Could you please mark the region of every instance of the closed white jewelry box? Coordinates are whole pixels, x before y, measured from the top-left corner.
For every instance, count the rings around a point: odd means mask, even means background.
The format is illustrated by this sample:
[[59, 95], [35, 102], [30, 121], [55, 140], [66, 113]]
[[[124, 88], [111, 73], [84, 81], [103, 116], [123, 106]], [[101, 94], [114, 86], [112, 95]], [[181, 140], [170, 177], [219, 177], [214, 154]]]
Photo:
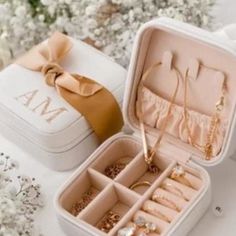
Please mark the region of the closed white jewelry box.
[[[132, 135], [120, 133], [110, 138], [101, 145], [90, 157], [61, 187], [56, 194], [54, 204], [60, 225], [67, 235], [93, 236], [100, 235], [108, 235], [113, 236], [118, 235], [131, 236], [136, 234], [131, 230], [134, 225], [130, 222], [141, 216], [150, 220], [137, 228], [140, 235], [163, 235], [182, 236], [187, 235], [208, 208], [211, 200], [211, 181], [208, 173], [204, 167], [210, 167], [219, 163], [230, 156], [234, 149], [232, 142], [235, 132], [235, 85], [234, 71], [236, 60], [233, 44], [229, 41], [221, 39], [214, 34], [184, 23], [166, 18], [161, 18], [145, 24], [138, 32], [134, 46], [126, 86], [123, 109], [126, 123], [135, 131]], [[143, 73], [154, 63], [160, 61], [168, 67], [168, 57], [170, 50], [176, 57], [173, 63], [181, 71], [187, 67], [186, 62], [194, 57], [200, 62], [211, 66], [225, 73], [227, 80], [227, 89], [224, 113], [223, 117], [227, 119], [227, 123], [220, 148], [212, 158], [206, 159], [202, 152], [188, 143], [166, 132], [153, 160], [154, 164], [158, 166], [161, 173], [155, 178], [151, 178], [148, 174], [149, 170], [144, 160], [144, 154], [142, 148], [142, 137], [136, 112], [137, 90]], [[196, 97], [205, 96], [203, 100], [193, 100], [191, 105], [203, 105], [198, 112], [214, 115], [214, 105], [221, 92], [214, 88], [210, 91], [208, 85], [213, 82], [208, 77], [205, 86], [199, 88], [202, 93], [198, 93]], [[129, 158], [131, 161], [112, 179], [106, 169], [121, 158]], [[158, 128], [146, 126], [148, 144], [152, 147], [160, 133]], [[155, 91], [155, 87], [168, 90], [173, 84], [169, 78], [164, 77], [162, 82], [148, 84]], [[179, 165], [186, 171], [181, 180], [172, 175]], [[108, 216], [115, 213], [119, 215], [117, 222], [111, 228], [111, 221], [106, 221]], [[149, 182], [148, 187], [137, 190], [134, 184], [145, 183], [145, 177]], [[159, 211], [152, 212], [152, 217], [147, 205], [155, 206], [151, 211], [158, 208], [153, 201], [159, 200]], [[217, 85], [222, 75], [217, 74], [213, 81]], [[149, 92], [147, 102], [156, 101]], [[208, 112], [207, 107], [213, 100], [212, 111]], [[177, 104], [182, 105], [180, 100], [181, 94], [177, 95]], [[169, 183], [169, 193], [162, 185]], [[153, 229], [147, 227], [150, 222], [155, 224]], [[159, 192], [166, 192], [160, 197]], [[103, 222], [106, 228], [100, 227]], [[198, 136], [198, 128], [194, 133]], [[189, 199], [190, 193], [195, 193]], [[169, 211], [172, 207], [175, 213]], [[175, 123], [171, 121], [170, 126]], [[187, 185], [188, 189], [183, 190]], [[173, 188], [171, 193], [171, 183]], [[154, 213], [158, 217], [153, 217]], [[201, 102], [205, 100], [206, 104]]]
[[[57, 92], [55, 88], [47, 85], [44, 80], [42, 73], [29, 70], [22, 67], [16, 64], [11, 64], [0, 72], [0, 118], [1, 134], [3, 134], [9, 139], [28, 152], [34, 157], [50, 168], [61, 171], [70, 169], [79, 165], [96, 149], [99, 144], [97, 137], [84, 117], [62, 98]], [[70, 38], [72, 44], [72, 48], [60, 63], [63, 69], [71, 73], [76, 73], [92, 79], [96, 81], [112, 92], [120, 106], [122, 103], [126, 70], [99, 51], [81, 41]]]

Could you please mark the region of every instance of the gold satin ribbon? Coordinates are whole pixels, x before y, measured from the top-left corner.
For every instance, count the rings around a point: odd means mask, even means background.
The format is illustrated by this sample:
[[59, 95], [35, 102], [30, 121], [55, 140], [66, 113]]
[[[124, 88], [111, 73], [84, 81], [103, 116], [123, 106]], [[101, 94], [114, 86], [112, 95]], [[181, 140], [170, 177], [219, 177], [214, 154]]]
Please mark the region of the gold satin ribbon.
[[49, 38], [47, 43], [43, 43], [36, 46], [16, 61], [17, 64], [30, 70], [42, 72], [45, 78], [45, 82], [50, 86], [55, 87], [58, 93], [71, 105], [85, 117], [101, 142], [117, 132], [119, 132], [123, 125], [122, 113], [116, 100], [108, 90], [93, 80], [80, 75], [73, 75], [65, 71], [59, 64], [59, 63], [72, 48], [72, 43], [66, 35], [56, 32]]

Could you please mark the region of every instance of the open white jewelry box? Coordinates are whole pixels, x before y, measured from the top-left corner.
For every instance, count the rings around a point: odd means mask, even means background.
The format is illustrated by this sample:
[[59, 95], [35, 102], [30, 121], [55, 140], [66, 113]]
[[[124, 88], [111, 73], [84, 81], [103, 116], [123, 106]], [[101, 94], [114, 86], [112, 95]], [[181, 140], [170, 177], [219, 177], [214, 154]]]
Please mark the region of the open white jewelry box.
[[[138, 33], [134, 46], [128, 76], [124, 101], [124, 115], [126, 122], [134, 129], [134, 134], [130, 135], [120, 133], [110, 138], [97, 149], [84, 164], [80, 166], [59, 190], [55, 197], [55, 206], [60, 225], [67, 235], [78, 235], [82, 236], [97, 235], [123, 236], [142, 235], [166, 235], [183, 236], [187, 234], [208, 208], [211, 198], [211, 181], [207, 172], [202, 166], [211, 166], [220, 163], [224, 158], [229, 157], [233, 149], [230, 144], [235, 133], [235, 82], [235, 70], [236, 58], [230, 42], [222, 41], [213, 34], [190, 25], [166, 18], [161, 18], [145, 24]], [[155, 96], [159, 95], [166, 100], [170, 100], [176, 83], [173, 74], [165, 72], [168, 67], [175, 66], [183, 75], [187, 68], [193, 75], [196, 70], [196, 60], [208, 66], [203, 68], [204, 72], [199, 72], [195, 79], [190, 80], [192, 92], [189, 96], [188, 105], [190, 110], [210, 117], [214, 115], [214, 108], [221, 94], [222, 78], [226, 78], [227, 88], [223, 113], [219, 116], [226, 123], [221, 145], [215, 156], [208, 160], [204, 160], [204, 154], [196, 148], [166, 132], [152, 162], [159, 168], [159, 172], [155, 174], [150, 172], [144, 158], [140, 128], [137, 116], [137, 93], [143, 73], [154, 64], [161, 62], [162, 66], [166, 67], [164, 71], [157, 68], [146, 81], [146, 86], [152, 93], [145, 96], [144, 108], [146, 112], [155, 111], [156, 105], [163, 104]], [[145, 126], [148, 143], [151, 148], [161, 131], [150, 124]], [[126, 160], [125, 167], [111, 177], [110, 173], [107, 168]], [[179, 90], [176, 96], [175, 106], [183, 106], [183, 91]], [[174, 127], [175, 122], [171, 118], [167, 125]], [[184, 175], [176, 177], [178, 171], [184, 172]], [[185, 87], [183, 82], [180, 78], [180, 88]], [[196, 137], [199, 133], [199, 126], [194, 133]], [[146, 122], [153, 121], [151, 115]], [[173, 55], [171, 64], [169, 54]], [[147, 106], [151, 101], [152, 107]], [[175, 107], [174, 111], [180, 109]]]
[[[99, 144], [96, 136], [83, 116], [64, 100], [57, 92], [55, 88], [47, 85], [41, 73], [32, 71], [24, 68], [16, 64], [12, 64], [0, 72], [0, 110], [1, 114], [0, 119], [1, 134], [2, 134], [28, 152], [34, 157], [50, 168], [60, 171], [70, 169], [80, 164], [96, 149]], [[60, 63], [65, 70], [71, 73], [77, 73], [88, 77], [98, 82], [112, 92], [120, 105], [122, 103], [126, 70], [99, 51], [81, 41], [70, 38], [72, 42], [72, 48]], [[65, 111], [56, 116], [50, 123], [46, 121], [60, 109]], [[49, 102], [47, 105], [44, 101]]]

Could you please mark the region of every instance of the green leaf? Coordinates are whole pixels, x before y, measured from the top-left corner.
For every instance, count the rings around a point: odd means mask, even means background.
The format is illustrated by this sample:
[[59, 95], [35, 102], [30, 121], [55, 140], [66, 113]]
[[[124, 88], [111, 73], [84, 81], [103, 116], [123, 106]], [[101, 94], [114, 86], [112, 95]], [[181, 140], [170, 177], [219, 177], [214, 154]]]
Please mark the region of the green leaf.
[[33, 9], [35, 9], [41, 5], [41, 4], [40, 0], [28, 0], [29, 3]]

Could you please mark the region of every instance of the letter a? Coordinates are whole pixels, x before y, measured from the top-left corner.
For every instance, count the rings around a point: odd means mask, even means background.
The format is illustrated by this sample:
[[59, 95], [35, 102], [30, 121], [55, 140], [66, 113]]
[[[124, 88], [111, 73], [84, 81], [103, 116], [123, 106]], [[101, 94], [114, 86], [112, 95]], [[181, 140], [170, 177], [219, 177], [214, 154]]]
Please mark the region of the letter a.
[[18, 100], [22, 98], [23, 102], [23, 105], [27, 107], [28, 107], [35, 96], [38, 92], [38, 90], [35, 90], [31, 91], [17, 97], [14, 98], [17, 100]]

